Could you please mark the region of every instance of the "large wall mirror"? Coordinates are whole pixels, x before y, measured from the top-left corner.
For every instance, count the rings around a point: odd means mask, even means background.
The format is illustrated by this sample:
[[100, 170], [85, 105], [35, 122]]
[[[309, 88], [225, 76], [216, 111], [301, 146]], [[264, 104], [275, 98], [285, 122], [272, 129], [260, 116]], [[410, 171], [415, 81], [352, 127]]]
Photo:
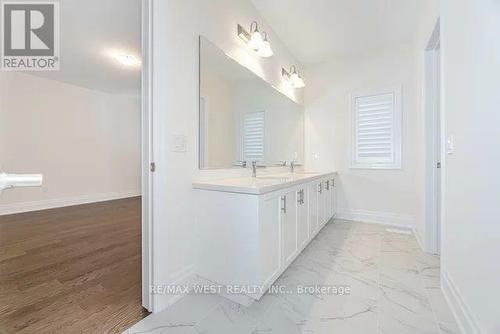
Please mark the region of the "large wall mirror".
[[304, 148], [304, 112], [303, 107], [291, 100], [254, 73], [231, 58], [204, 37], [200, 37], [200, 130], [199, 161], [200, 169], [227, 169], [240, 165], [242, 161], [256, 161], [261, 165], [274, 165], [281, 161], [294, 161], [303, 162]]

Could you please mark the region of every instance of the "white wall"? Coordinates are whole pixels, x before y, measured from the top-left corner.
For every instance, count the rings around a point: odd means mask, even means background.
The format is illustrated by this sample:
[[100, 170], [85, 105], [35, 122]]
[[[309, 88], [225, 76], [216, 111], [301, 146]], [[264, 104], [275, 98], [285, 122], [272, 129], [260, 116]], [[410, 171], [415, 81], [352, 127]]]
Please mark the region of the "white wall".
[[446, 136], [455, 135], [455, 154], [445, 156], [445, 218], [443, 226], [442, 260], [443, 286], [464, 327], [464, 333], [500, 333], [500, 319], [498, 309], [500, 297], [500, 179], [499, 175], [500, 165], [500, 45], [499, 41], [500, 23], [500, 3], [495, 0], [443, 0], [441, 10], [445, 128]]
[[[309, 68], [306, 72], [308, 84], [305, 97], [306, 111], [306, 161], [308, 169], [327, 170], [337, 170], [339, 175], [337, 207], [341, 218], [397, 224], [412, 227], [419, 218], [420, 212], [418, 190], [420, 176], [418, 170], [420, 161], [419, 150], [421, 135], [420, 113], [417, 107], [417, 98], [416, 61], [417, 55], [413, 44], [408, 44], [350, 59], [337, 59]], [[358, 170], [350, 169], [350, 152], [349, 147], [351, 135], [350, 120], [350, 93], [384, 89], [402, 87], [403, 113], [402, 170]]]
[[[247, 0], [153, 0], [153, 33], [154, 37], [153, 64], [154, 68], [153, 81], [153, 108], [156, 119], [154, 131], [157, 137], [154, 155], [157, 168], [154, 178], [154, 197], [155, 201], [153, 246], [155, 257], [153, 261], [153, 284], [169, 284], [181, 281], [193, 273], [194, 253], [193, 240], [194, 236], [196, 204], [192, 202], [192, 182], [194, 177], [223, 177], [234, 174], [242, 174], [249, 175], [249, 171], [234, 170], [198, 171], [198, 36], [202, 34], [224, 51], [253, 70], [274, 85], [288, 91], [289, 95], [294, 95], [288, 85], [282, 81], [280, 72], [282, 66], [287, 67], [296, 62]], [[254, 20], [259, 21], [261, 29], [267, 31], [275, 53], [271, 59], [260, 58], [246, 48], [236, 35], [237, 23], [247, 26]], [[187, 152], [179, 153], [172, 151], [171, 146], [174, 134], [186, 135], [187, 141]], [[164, 308], [173, 300], [170, 296], [156, 295], [153, 299], [153, 308], [155, 312]], [[300, 101], [302, 97], [298, 95], [294, 97]]]
[[0, 76], [0, 170], [12, 173], [40, 173], [44, 175], [44, 185], [40, 188], [13, 189], [0, 194], [0, 214], [53, 207], [114, 198], [140, 195], [140, 97], [134, 96], [108, 94], [26, 74], [7, 72], [2, 72]]

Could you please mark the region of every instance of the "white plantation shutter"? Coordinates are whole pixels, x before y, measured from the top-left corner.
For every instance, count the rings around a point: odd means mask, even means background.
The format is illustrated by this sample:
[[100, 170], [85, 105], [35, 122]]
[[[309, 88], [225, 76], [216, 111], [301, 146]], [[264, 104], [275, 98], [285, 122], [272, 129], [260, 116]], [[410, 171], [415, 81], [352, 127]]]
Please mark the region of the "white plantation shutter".
[[252, 112], [244, 114], [243, 125], [243, 160], [248, 161], [256, 161], [264, 164], [264, 153], [265, 117], [265, 112]]
[[352, 168], [369, 168], [392, 169], [401, 168], [401, 117], [400, 90], [392, 90], [374, 94], [358, 95], [354, 96], [352, 101], [353, 135]]

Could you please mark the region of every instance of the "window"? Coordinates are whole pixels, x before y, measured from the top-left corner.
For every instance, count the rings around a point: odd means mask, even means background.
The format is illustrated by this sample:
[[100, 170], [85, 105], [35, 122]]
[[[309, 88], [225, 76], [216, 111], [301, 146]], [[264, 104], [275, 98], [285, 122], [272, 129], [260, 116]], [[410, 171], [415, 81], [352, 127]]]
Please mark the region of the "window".
[[265, 114], [262, 110], [262, 112], [252, 112], [244, 114], [243, 123], [243, 155], [242, 160], [247, 161], [256, 161], [264, 164], [264, 146], [265, 124]]
[[352, 151], [351, 168], [384, 169], [401, 169], [401, 121], [402, 117], [401, 102], [401, 93], [400, 89], [395, 89], [370, 94], [354, 95], [351, 102], [352, 124]]

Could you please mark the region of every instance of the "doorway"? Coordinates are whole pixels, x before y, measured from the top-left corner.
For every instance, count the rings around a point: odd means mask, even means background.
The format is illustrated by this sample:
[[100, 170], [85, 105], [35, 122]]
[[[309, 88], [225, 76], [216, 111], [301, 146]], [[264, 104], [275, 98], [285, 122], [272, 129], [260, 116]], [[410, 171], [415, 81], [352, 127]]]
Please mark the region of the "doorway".
[[151, 212], [152, 156], [150, 92], [150, 0], [89, 1], [60, 3], [60, 70], [51, 72], [0, 72], [0, 173], [44, 175], [42, 186], [6, 189], [0, 195], [0, 285], [10, 293], [0, 297], [5, 310], [0, 316], [0, 332], [120, 332], [146, 315], [151, 308], [149, 289], [151, 276]]
[[443, 140], [441, 102], [441, 58], [440, 35], [440, 21], [438, 20], [425, 51], [425, 137], [426, 141], [425, 146], [426, 155], [425, 174], [425, 210], [424, 245], [425, 251], [435, 254], [440, 254], [441, 242], [442, 187], [443, 177]]

